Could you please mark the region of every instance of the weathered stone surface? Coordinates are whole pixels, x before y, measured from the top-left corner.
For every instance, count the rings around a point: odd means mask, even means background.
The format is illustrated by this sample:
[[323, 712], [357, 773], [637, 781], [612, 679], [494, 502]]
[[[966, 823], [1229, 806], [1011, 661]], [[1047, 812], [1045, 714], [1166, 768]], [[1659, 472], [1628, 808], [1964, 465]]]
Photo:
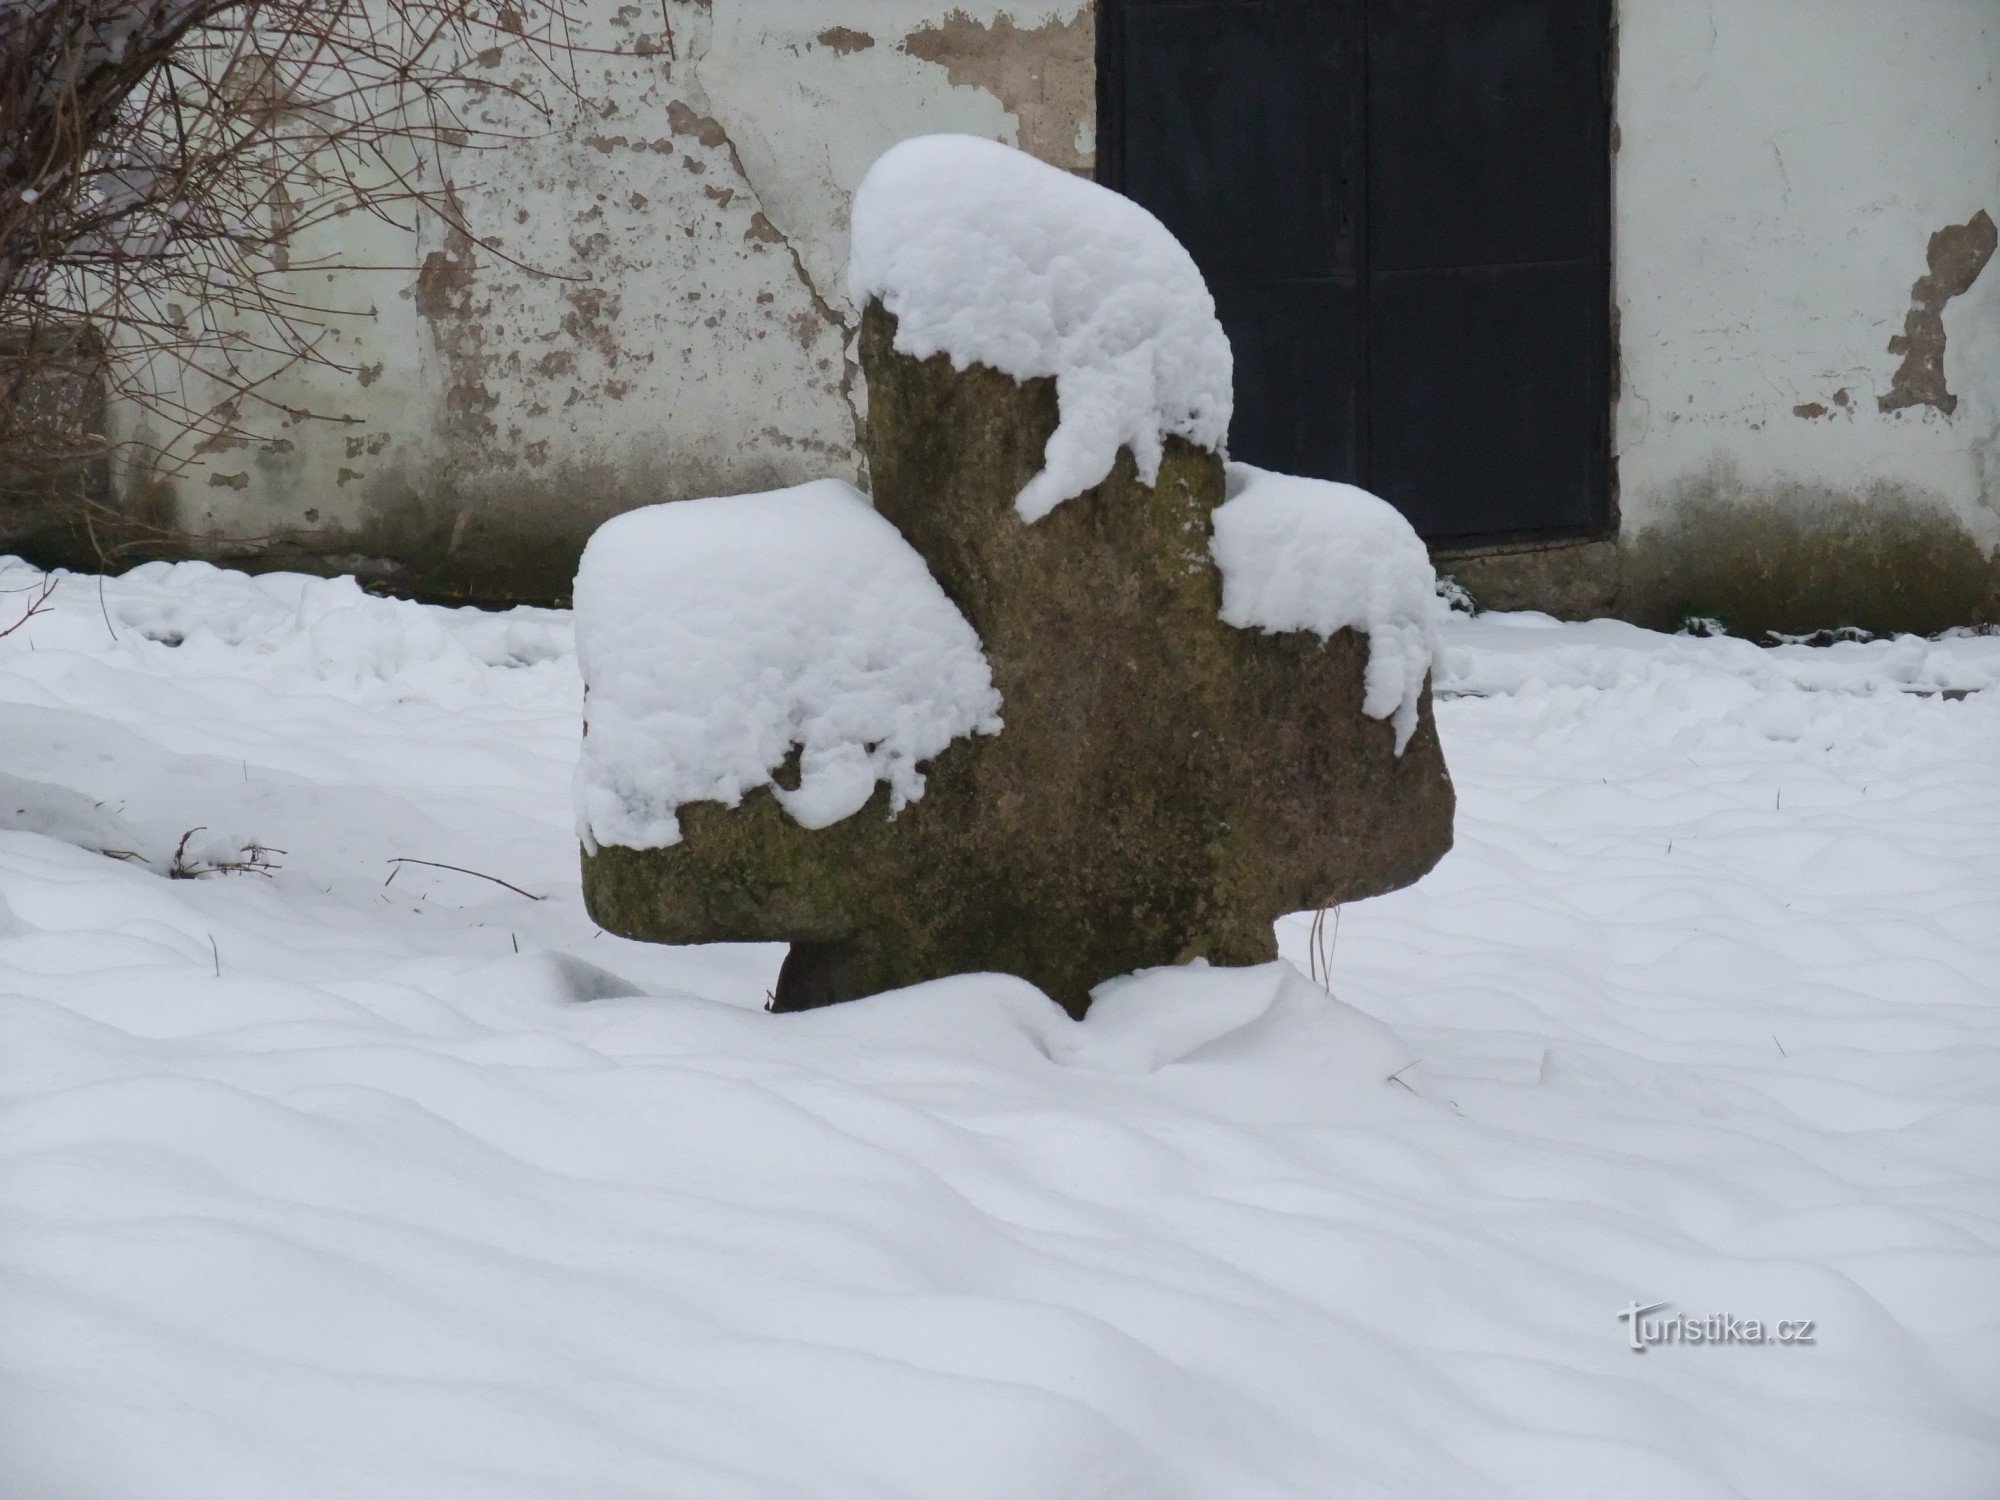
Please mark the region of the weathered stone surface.
[[1004, 701], [1002, 734], [956, 742], [931, 765], [927, 793], [891, 821], [883, 787], [862, 812], [817, 832], [798, 827], [763, 788], [734, 809], [703, 803], [682, 809], [683, 841], [660, 851], [604, 847], [584, 858], [585, 895], [595, 920], [622, 935], [654, 941], [781, 940], [794, 944], [775, 997], [779, 1009], [802, 1009], [964, 971], [996, 970], [1024, 976], [1080, 1015], [1093, 985], [1120, 972], [1202, 956], [1217, 964], [1256, 964], [1276, 956], [1271, 921], [1284, 913], [1386, 892], [1417, 880], [1449, 849], [1454, 801], [1426, 694], [1415, 735], [1399, 758], [1389, 722], [1361, 715], [1367, 639], [1242, 631], [1219, 620], [1220, 581], [1208, 554], [1209, 516], [1224, 496], [1218, 456], [1172, 439], [1156, 486], [1139, 484], [1128, 452], [1105, 483], [1027, 526], [1013, 508], [1057, 420], [1055, 385], [895, 353], [893, 317], [872, 303], [864, 317], [861, 350], [869, 387], [869, 453], [876, 505], [914, 545], [982, 639]]

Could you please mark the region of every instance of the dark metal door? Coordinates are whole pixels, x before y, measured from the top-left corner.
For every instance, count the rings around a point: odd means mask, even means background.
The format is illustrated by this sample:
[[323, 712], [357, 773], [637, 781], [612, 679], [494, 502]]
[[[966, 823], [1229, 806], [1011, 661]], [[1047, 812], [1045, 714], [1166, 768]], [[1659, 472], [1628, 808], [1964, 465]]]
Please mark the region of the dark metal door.
[[1592, 533], [1608, 522], [1609, 298], [1608, 0], [1101, 0], [1100, 177], [1154, 211], [1187, 246], [1207, 277], [1237, 357], [1232, 455], [1270, 468], [1362, 483], [1397, 504], [1429, 539], [1455, 541]]

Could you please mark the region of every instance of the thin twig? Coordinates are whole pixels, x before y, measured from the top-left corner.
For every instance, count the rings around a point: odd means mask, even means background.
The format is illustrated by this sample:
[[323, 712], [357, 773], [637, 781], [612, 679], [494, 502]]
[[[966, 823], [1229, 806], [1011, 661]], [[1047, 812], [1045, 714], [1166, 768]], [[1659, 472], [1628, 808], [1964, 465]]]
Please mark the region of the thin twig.
[[499, 877], [458, 865], [409, 857], [397, 857], [389, 862], [395, 865], [410, 863], [462, 873], [489, 881], [534, 901], [545, 900], [545, 896], [529, 892]]
[[0, 639], [12, 634], [38, 615], [52, 607], [49, 601], [60, 579], [55, 575], [46, 575], [39, 585], [35, 586], [35, 597], [29, 601], [23, 613], [11, 624], [0, 630]]

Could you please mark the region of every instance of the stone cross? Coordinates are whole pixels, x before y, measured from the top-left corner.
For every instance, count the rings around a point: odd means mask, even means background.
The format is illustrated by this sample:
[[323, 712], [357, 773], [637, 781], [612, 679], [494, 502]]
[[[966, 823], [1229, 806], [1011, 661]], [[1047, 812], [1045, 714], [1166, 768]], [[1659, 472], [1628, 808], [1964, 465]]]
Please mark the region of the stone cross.
[[859, 345], [869, 393], [867, 447], [875, 506], [912, 544], [982, 640], [1003, 702], [1001, 733], [956, 740], [929, 765], [926, 793], [891, 819], [885, 786], [862, 811], [818, 831], [798, 826], [763, 787], [734, 807], [702, 802], [681, 808], [682, 841], [661, 850], [602, 846], [584, 856], [584, 890], [591, 915], [609, 931], [652, 942], [781, 941], [792, 944], [775, 992], [776, 1010], [806, 1009], [949, 975], [994, 970], [1024, 977], [1080, 1016], [1096, 983], [1134, 969], [1201, 958], [1222, 966], [1274, 959], [1274, 918], [1401, 888], [1427, 872], [1450, 847], [1454, 801], [1425, 690], [1415, 734], [1398, 756], [1390, 723], [1362, 714], [1366, 637], [1236, 629], [1218, 618], [1222, 584], [1209, 554], [1210, 514], [1225, 498], [1220, 455], [1171, 437], [1155, 484], [1140, 483], [1128, 450], [1105, 481], [1029, 525], [1014, 508], [1058, 421], [1055, 383], [896, 352], [894, 317], [875, 300], [864, 311]]

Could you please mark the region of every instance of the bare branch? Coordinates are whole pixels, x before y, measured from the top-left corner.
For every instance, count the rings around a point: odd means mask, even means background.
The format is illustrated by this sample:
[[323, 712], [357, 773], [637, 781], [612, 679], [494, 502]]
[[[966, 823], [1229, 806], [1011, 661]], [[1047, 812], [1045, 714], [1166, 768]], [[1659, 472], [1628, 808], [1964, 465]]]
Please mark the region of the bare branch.
[[545, 900], [545, 896], [532, 893], [499, 877], [457, 865], [410, 857], [398, 857], [389, 862], [396, 867], [406, 864], [412, 864], [451, 871], [472, 876], [489, 881], [533, 901]]
[[[109, 473], [108, 406], [120, 402], [144, 415], [120, 457], [139, 471], [169, 475], [197, 449], [258, 440], [241, 414], [265, 409], [290, 422], [341, 418], [290, 409], [261, 390], [300, 364], [343, 369], [325, 338], [332, 323], [367, 311], [319, 302], [299, 271], [408, 270], [406, 254], [372, 265], [338, 249], [294, 263], [294, 241], [357, 211], [406, 232], [426, 219], [509, 263], [534, 272], [468, 224], [449, 185], [446, 163], [527, 138], [484, 121], [496, 96], [548, 122], [554, 110], [535, 78], [574, 98], [568, 0], [542, 0], [532, 11], [465, 0], [0, 0], [0, 491], [49, 491], [89, 469]], [[521, 82], [494, 75], [495, 48], [514, 57]]]
[[27, 603], [21, 614], [10, 624], [0, 629], [0, 639], [10, 635], [28, 623], [31, 619], [53, 607], [49, 602], [59, 581], [56, 575], [46, 575], [32, 589], [33, 596]]

